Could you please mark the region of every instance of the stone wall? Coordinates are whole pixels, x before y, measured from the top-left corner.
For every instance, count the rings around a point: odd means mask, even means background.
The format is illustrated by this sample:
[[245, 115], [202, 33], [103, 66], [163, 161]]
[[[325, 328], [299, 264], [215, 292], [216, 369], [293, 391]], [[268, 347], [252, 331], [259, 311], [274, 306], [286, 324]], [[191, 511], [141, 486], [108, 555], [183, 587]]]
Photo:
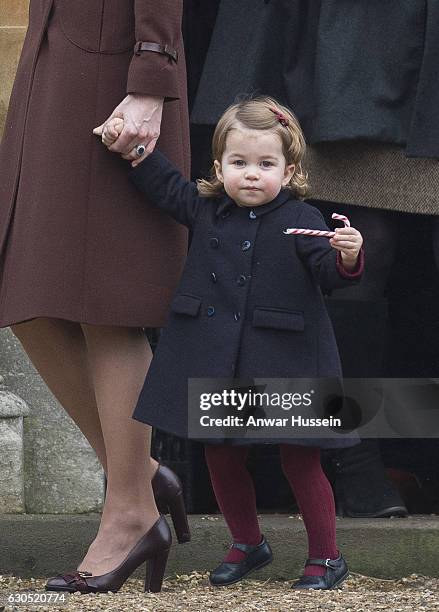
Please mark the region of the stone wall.
[[0, 134], [3, 130], [10, 94], [17, 65], [26, 30], [28, 13], [29, 0], [1, 0], [0, 7]]
[[[27, 358], [16, 339], [9, 330], [0, 330], [0, 381], [4, 386], [0, 387], [0, 453], [4, 459], [0, 466], [0, 512], [59, 513], [77, 513], [98, 511], [101, 507], [103, 495], [103, 476], [97, 459], [85, 439], [51, 394]], [[12, 86], [26, 29], [29, 0], [0, 0], [0, 134], [3, 129]]]

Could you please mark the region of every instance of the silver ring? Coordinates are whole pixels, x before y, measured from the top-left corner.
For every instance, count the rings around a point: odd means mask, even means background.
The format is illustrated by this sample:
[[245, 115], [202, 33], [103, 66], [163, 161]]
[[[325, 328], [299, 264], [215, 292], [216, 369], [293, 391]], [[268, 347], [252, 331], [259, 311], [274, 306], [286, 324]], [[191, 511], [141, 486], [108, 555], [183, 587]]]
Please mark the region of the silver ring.
[[142, 157], [144, 154], [146, 150], [146, 149], [145, 145], [141, 144], [137, 146], [136, 145], [135, 150], [137, 157]]

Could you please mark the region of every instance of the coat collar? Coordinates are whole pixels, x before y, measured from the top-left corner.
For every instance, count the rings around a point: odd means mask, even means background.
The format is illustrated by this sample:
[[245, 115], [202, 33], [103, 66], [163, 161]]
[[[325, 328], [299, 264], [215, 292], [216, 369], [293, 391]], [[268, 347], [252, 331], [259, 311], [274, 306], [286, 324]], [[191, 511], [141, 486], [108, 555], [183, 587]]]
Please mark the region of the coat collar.
[[[282, 205], [292, 197], [291, 191], [287, 189], [283, 189], [272, 201], [260, 206], [250, 207], [239, 207], [239, 210], [248, 210], [248, 214], [253, 216], [251, 218], [257, 218], [276, 209]], [[222, 201], [217, 205], [216, 216], [221, 216], [230, 212], [230, 209], [237, 206], [235, 202], [231, 198], [226, 195]]]

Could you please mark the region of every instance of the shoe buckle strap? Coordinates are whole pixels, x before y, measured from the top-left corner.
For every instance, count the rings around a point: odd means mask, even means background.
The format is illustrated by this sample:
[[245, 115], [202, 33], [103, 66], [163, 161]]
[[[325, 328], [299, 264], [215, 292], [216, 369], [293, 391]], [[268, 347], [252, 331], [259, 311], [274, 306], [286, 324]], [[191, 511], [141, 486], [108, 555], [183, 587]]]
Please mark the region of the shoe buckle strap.
[[254, 548], [253, 546], [237, 543], [233, 543], [231, 547], [232, 548], [240, 550], [242, 552], [247, 554], [250, 550]]
[[233, 548], [237, 549], [246, 554], [247, 554], [254, 551], [259, 548], [259, 547], [265, 543], [265, 540], [263, 536], [259, 544], [253, 545], [238, 543], [234, 542], [231, 546], [231, 548]]
[[60, 576], [65, 580], [66, 584], [72, 584], [74, 583], [78, 590], [86, 589], [90, 588], [85, 578], [93, 575], [88, 572], [76, 572], [72, 573], [65, 574]]
[[306, 562], [306, 565], [312, 565], [323, 566], [329, 568], [333, 570], [337, 569], [338, 565], [337, 564], [338, 559], [334, 560], [330, 559], [331, 558], [321, 559], [316, 559], [308, 558]]

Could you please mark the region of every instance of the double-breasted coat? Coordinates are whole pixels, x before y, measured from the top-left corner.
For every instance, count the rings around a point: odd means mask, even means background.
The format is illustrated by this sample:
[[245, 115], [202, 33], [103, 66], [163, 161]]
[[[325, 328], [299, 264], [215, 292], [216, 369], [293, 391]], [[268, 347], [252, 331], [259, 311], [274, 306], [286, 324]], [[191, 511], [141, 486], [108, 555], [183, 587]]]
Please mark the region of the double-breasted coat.
[[[175, 435], [187, 436], [187, 391], [189, 378], [241, 378], [340, 377], [340, 362], [331, 324], [325, 308], [322, 292], [358, 281], [362, 270], [362, 255], [356, 272], [346, 273], [327, 239], [285, 235], [282, 231], [289, 227], [327, 228], [320, 213], [312, 206], [294, 199], [290, 191], [282, 190], [272, 202], [251, 209], [237, 206], [228, 196], [217, 198], [200, 197], [195, 184], [185, 180], [160, 152], [156, 151], [132, 172], [132, 177], [139, 189], [157, 206], [193, 232], [189, 253], [181, 280], [172, 302], [167, 324], [162, 334], [133, 417]], [[322, 446], [340, 446], [353, 444], [352, 440], [319, 439], [305, 441]]]
[[[181, 34], [182, 0], [61, 0], [31, 0], [28, 29], [11, 98], [0, 155], [0, 327], [43, 315], [96, 324], [139, 326], [160, 326], [181, 272], [187, 247], [187, 231], [170, 218], [147, 205], [128, 179], [126, 161], [108, 151], [92, 133], [93, 128], [103, 122], [128, 93], [165, 97], [165, 101], [159, 145], [185, 175], [189, 173], [189, 144], [184, 53]], [[142, 52], [135, 45], [140, 42], [154, 44]]]

